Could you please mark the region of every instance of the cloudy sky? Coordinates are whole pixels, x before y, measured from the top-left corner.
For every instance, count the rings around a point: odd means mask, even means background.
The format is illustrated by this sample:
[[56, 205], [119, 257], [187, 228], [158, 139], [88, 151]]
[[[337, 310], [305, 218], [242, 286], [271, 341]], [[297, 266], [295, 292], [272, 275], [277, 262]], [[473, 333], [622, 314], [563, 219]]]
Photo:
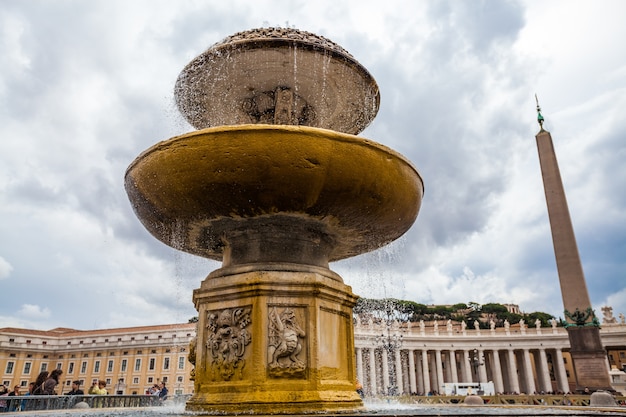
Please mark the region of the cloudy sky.
[[367, 297], [396, 297], [424, 303], [491, 302], [519, 304], [523, 312], [543, 311], [562, 318], [562, 304], [534, 135], [537, 131], [534, 94], [538, 94], [548, 130], [552, 132], [592, 304], [600, 317], [602, 305], [613, 306], [615, 315], [626, 312], [626, 92], [626, 3], [622, 1], [415, 1], [237, 1], [104, 0], [100, 1], [2, 0], [0, 8], [0, 325], [44, 329], [61, 326], [83, 329], [184, 322], [195, 314], [190, 292], [219, 264], [169, 249], [146, 232], [133, 213], [123, 186], [124, 171], [139, 153], [157, 142], [191, 130], [173, 106], [173, 88], [177, 75], [190, 60], [221, 39], [241, 30], [271, 26], [293, 27], [322, 35], [342, 45], [374, 75], [382, 94], [379, 115], [361, 135], [399, 151], [415, 164], [425, 180], [426, 195], [416, 225], [403, 237], [384, 249], [331, 265], [358, 294]]

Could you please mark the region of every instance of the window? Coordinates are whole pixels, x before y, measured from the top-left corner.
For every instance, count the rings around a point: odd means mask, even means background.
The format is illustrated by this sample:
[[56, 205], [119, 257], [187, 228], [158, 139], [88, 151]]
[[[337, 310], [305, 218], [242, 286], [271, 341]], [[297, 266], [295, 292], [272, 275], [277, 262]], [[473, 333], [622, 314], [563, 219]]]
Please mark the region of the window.
[[98, 352], [96, 355], [96, 357], [101, 357], [102, 356], [101, 352]]
[[114, 364], [113, 360], [109, 360], [108, 363], [107, 368], [107, 372], [113, 372], [113, 368]]
[[185, 366], [185, 358], [182, 356], [181, 355], [178, 359], [178, 369], [180, 370], [184, 370]]
[[58, 362], [56, 366], [56, 369], [61, 369], [62, 367], [62, 363], [60, 362]]
[[15, 339], [14, 338], [10, 338], [9, 341], [11, 343], [15, 342]]
[[133, 380], [133, 384], [137, 384], [139, 383], [139, 379], [138, 377], [134, 377]]
[[140, 371], [141, 369], [141, 359], [136, 359], [135, 364], [135, 371]]
[[9, 362], [7, 362], [5, 373], [8, 374], [12, 374], [14, 369], [15, 362], [11, 361]]
[[110, 385], [111, 383], [111, 378], [106, 378], [105, 383], [106, 381], [107, 385]]
[[95, 360], [94, 367], [94, 371], [92, 372], [96, 373], [99, 373], [100, 371], [100, 362], [98, 359], [96, 362]]
[[123, 359], [121, 363], [121, 372], [125, 372], [127, 368], [127, 359]]
[[43, 355], [44, 360], [45, 359], [48, 359], [49, 356], [47, 355]]
[[80, 373], [82, 374], [86, 373], [87, 363], [87, 361], [83, 361], [81, 364], [81, 366]]
[[16, 354], [15, 353], [11, 353], [10, 352], [9, 357], [14, 358], [16, 357]]
[[40, 372], [43, 372], [47, 370], [48, 366], [48, 364], [46, 363], [41, 363], [40, 370]]
[[168, 377], [166, 376], [164, 376], [162, 380], [165, 384], [166, 383], [168, 382]]
[[178, 382], [183, 382], [183, 376], [178, 376], [177, 379]]
[[31, 366], [31, 362], [26, 362], [24, 365], [23, 375], [24, 374], [30, 374]]
[[74, 371], [74, 362], [70, 362], [68, 365], [68, 369], [67, 373], [70, 374], [72, 374]]
[[27, 380], [21, 380], [20, 382], [20, 386], [22, 387], [26, 387], [28, 385], [29, 381]]
[[148, 377], [148, 383], [153, 383], [153, 377]]
[[151, 354], [156, 354], [157, 353], [156, 350], [151, 350]]
[[165, 356], [163, 364], [163, 369], [165, 370], [169, 370], [170, 366], [170, 358]]
[[154, 370], [155, 368], [155, 358], [150, 358], [149, 363], [149, 370]]

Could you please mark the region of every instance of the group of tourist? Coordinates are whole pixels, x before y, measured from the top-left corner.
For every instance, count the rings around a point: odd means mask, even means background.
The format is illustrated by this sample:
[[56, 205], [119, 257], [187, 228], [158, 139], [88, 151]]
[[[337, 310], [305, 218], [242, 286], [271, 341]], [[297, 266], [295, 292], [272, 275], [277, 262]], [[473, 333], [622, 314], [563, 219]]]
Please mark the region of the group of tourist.
[[158, 396], [159, 400], [163, 401], [167, 399], [168, 394], [168, 390], [164, 381], [159, 384], [155, 384], [147, 390], [146, 391], [146, 395]]

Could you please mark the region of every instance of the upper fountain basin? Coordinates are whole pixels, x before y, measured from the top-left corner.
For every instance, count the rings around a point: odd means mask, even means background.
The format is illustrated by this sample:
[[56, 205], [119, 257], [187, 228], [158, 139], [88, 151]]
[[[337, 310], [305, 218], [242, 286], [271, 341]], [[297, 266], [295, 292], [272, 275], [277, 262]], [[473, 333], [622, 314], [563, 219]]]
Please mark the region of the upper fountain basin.
[[175, 88], [175, 95], [178, 108], [190, 124], [198, 129], [225, 125], [254, 124], [301, 125], [324, 128], [357, 135], [374, 119], [379, 107], [379, 89], [374, 79], [365, 68], [340, 46], [321, 36], [291, 28], [261, 28], [237, 33], [214, 45], [190, 62], [179, 75]]
[[[257, 261], [292, 261], [327, 266], [327, 262], [345, 258], [376, 249], [398, 238], [410, 228], [417, 216], [424, 191], [421, 177], [412, 164], [400, 154], [378, 143], [351, 135], [323, 129], [300, 126], [240, 125], [211, 128], [185, 134], [157, 144], [144, 152], [128, 167], [125, 178], [125, 187], [137, 215], [144, 225], [156, 238], [173, 247], [208, 258], [236, 263], [247, 263]], [[269, 254], [267, 247], [281, 242], [292, 251], [305, 250], [314, 260], [296, 259], [279, 250]], [[250, 254], [251, 241], [257, 242], [256, 253]], [[287, 238], [298, 242], [285, 243]]]

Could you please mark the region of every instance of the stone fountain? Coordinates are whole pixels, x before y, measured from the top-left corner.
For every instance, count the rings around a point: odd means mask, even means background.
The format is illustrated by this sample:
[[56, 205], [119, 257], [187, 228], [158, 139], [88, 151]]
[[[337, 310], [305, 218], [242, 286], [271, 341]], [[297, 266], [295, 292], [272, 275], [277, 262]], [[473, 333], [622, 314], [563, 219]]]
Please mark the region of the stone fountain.
[[222, 267], [210, 273], [192, 295], [199, 314], [197, 341], [190, 355], [194, 361], [195, 393], [186, 405], [188, 410], [232, 414], [291, 414], [360, 409], [363, 403], [355, 390], [356, 381], [352, 313], [357, 298], [339, 275], [329, 269], [329, 263], [380, 248], [406, 233], [417, 217], [423, 193], [423, 181], [413, 165], [400, 154], [380, 144], [356, 136], [374, 119], [379, 107], [379, 91], [374, 78], [347, 51], [326, 38], [290, 28], [268, 28], [240, 32], [216, 44], [186, 65], [175, 85], [176, 102], [183, 116], [198, 130], [158, 143], [141, 154], [126, 170], [125, 187], [138, 218], [152, 235], [173, 248], [222, 262]]

